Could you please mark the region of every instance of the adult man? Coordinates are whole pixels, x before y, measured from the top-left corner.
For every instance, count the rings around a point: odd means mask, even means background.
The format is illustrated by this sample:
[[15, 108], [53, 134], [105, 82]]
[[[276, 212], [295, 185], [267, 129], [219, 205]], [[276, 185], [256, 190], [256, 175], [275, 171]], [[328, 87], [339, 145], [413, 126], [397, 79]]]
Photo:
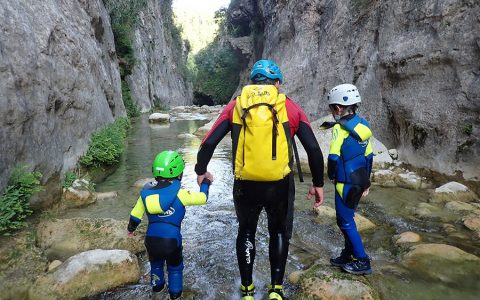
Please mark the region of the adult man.
[[292, 143], [294, 135], [298, 137], [307, 152], [314, 185], [309, 190], [308, 197], [315, 196], [315, 205], [320, 205], [323, 201], [323, 157], [306, 115], [300, 107], [284, 95], [277, 92], [283, 80], [282, 72], [274, 62], [267, 60], [260, 60], [254, 64], [249, 77], [253, 84], [243, 87], [241, 96], [231, 101], [224, 109], [212, 128], [202, 142], [197, 157], [197, 163], [195, 167], [199, 182], [202, 182], [207, 173], [207, 166], [218, 143], [230, 130], [232, 137], [232, 150], [235, 178], [233, 190], [234, 205], [239, 223], [239, 228], [236, 245], [237, 255], [241, 278], [242, 299], [252, 300], [255, 288], [252, 279], [253, 266], [255, 255], [255, 235], [260, 212], [264, 207], [267, 214], [270, 239], [269, 244], [269, 255], [271, 270], [271, 286], [269, 286], [269, 299], [283, 299], [283, 280], [293, 220], [294, 183], [293, 176]]

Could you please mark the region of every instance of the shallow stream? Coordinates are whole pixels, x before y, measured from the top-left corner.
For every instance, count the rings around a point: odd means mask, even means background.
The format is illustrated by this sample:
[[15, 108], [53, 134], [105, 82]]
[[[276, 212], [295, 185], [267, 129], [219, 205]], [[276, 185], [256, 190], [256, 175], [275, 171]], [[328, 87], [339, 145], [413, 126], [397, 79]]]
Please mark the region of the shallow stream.
[[[462, 217], [445, 213], [440, 205], [431, 218], [418, 218], [412, 213], [417, 205], [429, 199], [426, 191], [413, 191], [400, 188], [383, 188], [374, 186], [368, 198], [359, 204], [359, 213], [373, 221], [378, 227], [362, 234], [367, 251], [373, 260], [374, 274], [368, 278], [382, 299], [476, 299], [480, 295], [479, 278], [475, 276], [468, 280], [446, 284], [401, 267], [398, 261], [399, 250], [392, 241], [392, 235], [407, 231], [420, 233], [424, 242], [443, 243], [455, 246], [475, 255], [480, 256], [480, 244], [477, 238], [467, 231], [458, 220]], [[239, 299], [239, 278], [235, 250], [237, 224], [231, 195], [232, 179], [230, 157], [231, 153], [230, 140], [228, 135], [217, 148], [208, 169], [215, 175], [215, 181], [211, 188], [209, 202], [206, 206], [188, 208], [182, 227], [185, 269], [184, 273], [185, 299]], [[102, 183], [95, 186], [98, 192], [118, 191], [118, 198], [100, 201], [86, 208], [69, 210], [62, 217], [112, 218], [126, 221], [140, 191], [132, 185], [139, 179], [151, 177], [151, 161], [158, 152], [169, 149], [178, 150], [187, 162], [182, 185], [190, 190], [197, 190], [196, 177], [193, 170], [200, 139], [196, 138], [178, 138], [180, 133], [192, 133], [207, 121], [197, 120], [178, 120], [167, 125], [150, 125], [145, 116], [136, 121], [130, 131], [126, 151], [118, 169]], [[297, 183], [295, 224], [286, 271], [286, 276], [293, 271], [306, 269], [315, 262], [327, 263], [328, 258], [339, 253], [344, 241], [335, 225], [330, 222], [319, 221], [312, 209], [312, 202], [305, 198], [311, 178], [306, 176], [305, 183]], [[268, 240], [266, 217], [262, 214], [257, 235], [257, 251], [254, 279], [258, 291], [256, 299], [267, 299], [265, 286], [269, 283]], [[148, 279], [148, 262], [142, 254], [144, 276], [139, 284], [125, 287], [96, 296], [91, 299], [149, 299], [151, 294]], [[325, 188], [326, 205], [333, 207], [333, 187], [328, 183]], [[453, 234], [446, 234], [442, 228], [445, 223], [451, 224], [455, 230]], [[286, 284], [287, 296], [292, 297], [295, 293], [295, 287]]]

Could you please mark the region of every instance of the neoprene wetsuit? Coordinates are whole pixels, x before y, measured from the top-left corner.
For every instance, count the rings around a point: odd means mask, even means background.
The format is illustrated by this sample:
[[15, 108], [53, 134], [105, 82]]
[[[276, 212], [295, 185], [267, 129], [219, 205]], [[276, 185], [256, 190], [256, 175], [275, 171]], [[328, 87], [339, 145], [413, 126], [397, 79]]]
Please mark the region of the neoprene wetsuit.
[[349, 255], [353, 254], [357, 258], [367, 258], [362, 241], [357, 229], [354, 219], [354, 214], [363, 192], [370, 186], [370, 176], [373, 160], [373, 152], [370, 139], [372, 135], [368, 122], [356, 114], [352, 114], [342, 118], [332, 129], [332, 141], [328, 158], [328, 178], [335, 181], [335, 203], [337, 224], [344, 236], [345, 240], [345, 249]]
[[183, 264], [182, 247], [181, 224], [185, 214], [185, 207], [193, 205], [202, 205], [206, 204], [210, 182], [206, 180], [200, 185], [200, 192], [192, 192], [181, 188], [180, 181], [176, 179], [170, 182], [166, 181], [160, 181], [155, 184], [146, 184], [142, 190], [135, 206], [131, 212], [130, 219], [128, 226], [128, 231], [133, 232], [140, 223], [144, 213], [146, 213], [148, 218], [148, 226], [145, 239], [145, 245], [148, 253], [151, 266], [151, 284], [155, 292], [161, 290], [165, 284], [164, 273], [164, 265], [166, 260], [168, 273], [168, 288], [171, 295], [180, 295], [183, 289]]
[[[269, 245], [269, 256], [271, 268], [271, 285], [282, 285], [288, 251], [289, 241], [292, 232], [293, 216], [293, 204], [295, 192], [293, 173], [291, 173], [281, 180], [272, 182], [262, 182], [239, 180], [234, 181], [233, 195], [236, 212], [239, 224], [236, 246], [237, 256], [241, 277], [242, 286], [249, 286], [252, 282], [252, 272], [255, 255], [255, 235], [260, 212], [264, 207], [267, 213], [270, 240]], [[313, 184], [318, 187], [323, 187], [323, 156], [310, 124], [303, 110], [288, 97], [285, 104], [288, 116], [291, 137], [297, 136], [307, 152], [309, 164], [313, 179]], [[207, 171], [207, 166], [217, 145], [228, 132], [232, 131], [232, 118], [236, 100], [232, 100], [224, 109], [215, 123], [202, 142], [197, 157], [197, 163], [194, 169], [199, 176]], [[232, 147], [235, 148], [235, 140], [232, 140]]]

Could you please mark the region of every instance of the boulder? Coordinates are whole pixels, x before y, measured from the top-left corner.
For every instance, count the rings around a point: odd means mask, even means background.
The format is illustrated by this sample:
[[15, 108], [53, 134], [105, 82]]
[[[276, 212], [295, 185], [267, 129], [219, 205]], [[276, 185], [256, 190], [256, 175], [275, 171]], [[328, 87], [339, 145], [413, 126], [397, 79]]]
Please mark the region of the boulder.
[[372, 181], [374, 184], [387, 187], [393, 187], [397, 186], [396, 181], [397, 174], [391, 170], [385, 170], [384, 169], [373, 172]]
[[170, 116], [169, 114], [161, 113], [154, 113], [149, 116], [149, 121], [150, 123], [161, 124], [169, 123], [170, 121]]
[[395, 149], [389, 149], [388, 152], [390, 156], [393, 160], [397, 160], [398, 158], [398, 151]]
[[45, 255], [50, 259], [58, 259], [63, 260], [75, 254], [92, 249], [124, 249], [136, 253], [144, 251], [143, 237], [144, 233], [144, 226], [140, 227], [137, 234], [133, 237], [127, 237], [127, 229], [128, 220], [120, 221], [112, 219], [97, 219], [75, 218], [73, 219], [58, 219], [43, 221], [38, 224], [37, 229], [37, 245], [44, 250]]
[[417, 233], [411, 232], [404, 232], [402, 233], [393, 237], [393, 241], [398, 245], [408, 243], [417, 243], [421, 241], [421, 237]]
[[52, 271], [62, 264], [63, 263], [59, 260], [55, 260], [51, 262], [48, 267], [47, 272], [51, 272]]
[[435, 190], [431, 197], [430, 202], [443, 202], [452, 201], [471, 202], [477, 200], [478, 198], [476, 194], [470, 190], [464, 185], [457, 182], [450, 182], [443, 185], [435, 189]]
[[44, 299], [79, 299], [94, 295], [126, 284], [138, 282], [140, 278], [140, 270], [137, 257], [133, 254], [125, 250], [105, 250], [97, 249], [80, 253], [70, 258], [53, 271], [38, 278], [30, 289], [29, 296], [29, 300]]
[[371, 288], [365, 284], [359, 281], [344, 279], [322, 279], [314, 277], [303, 280], [300, 287], [302, 295], [306, 298], [337, 300], [348, 300], [352, 299], [373, 300], [373, 292]]
[[464, 279], [477, 278], [480, 276], [480, 258], [472, 254], [466, 252], [456, 247], [444, 244], [420, 244], [412, 247], [411, 251], [403, 256], [402, 264], [408, 268], [426, 276], [439, 280], [446, 283], [453, 283], [465, 280], [465, 282], [472, 282]]
[[60, 205], [63, 207], [70, 208], [83, 207], [93, 203], [97, 200], [95, 192], [94, 192], [91, 184], [87, 180], [83, 179], [77, 179], [73, 182], [71, 187], [64, 189]]
[[[321, 222], [326, 222], [324, 221], [334, 224], [336, 224], [336, 213], [334, 208], [329, 207], [325, 205], [320, 206], [313, 209], [316, 213], [318, 217], [316, 218]], [[376, 227], [376, 225], [368, 219], [357, 213], [356, 212], [354, 218], [358, 231], [363, 231]]]
[[438, 212], [439, 208], [427, 203], [419, 203], [413, 210], [414, 215], [421, 218], [426, 218], [428, 219], [433, 218], [438, 216]]

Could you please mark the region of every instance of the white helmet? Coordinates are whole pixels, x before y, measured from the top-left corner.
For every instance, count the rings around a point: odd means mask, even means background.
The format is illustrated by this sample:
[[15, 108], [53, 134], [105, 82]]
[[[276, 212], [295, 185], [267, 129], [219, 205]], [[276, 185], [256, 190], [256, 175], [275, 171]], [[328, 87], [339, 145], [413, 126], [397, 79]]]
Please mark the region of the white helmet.
[[339, 104], [344, 106], [348, 106], [356, 104], [361, 102], [361, 98], [359, 93], [357, 87], [351, 84], [343, 84], [336, 86], [331, 90], [327, 95], [327, 100], [329, 105], [334, 104]]

